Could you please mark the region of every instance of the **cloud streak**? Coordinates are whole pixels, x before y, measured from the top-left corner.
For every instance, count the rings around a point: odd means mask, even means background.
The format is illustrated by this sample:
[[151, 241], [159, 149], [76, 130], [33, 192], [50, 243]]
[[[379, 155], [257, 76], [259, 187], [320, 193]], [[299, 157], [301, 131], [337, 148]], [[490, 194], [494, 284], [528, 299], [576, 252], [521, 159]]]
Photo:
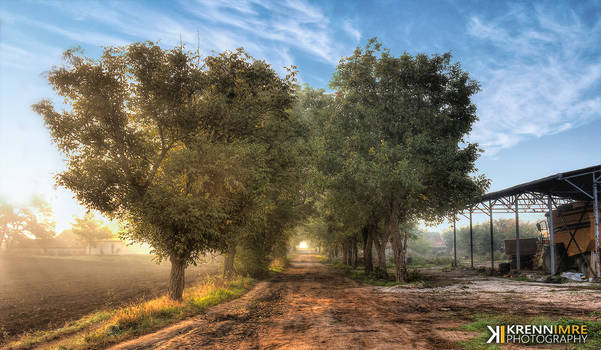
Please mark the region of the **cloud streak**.
[[478, 77], [482, 84], [482, 90], [475, 98], [479, 111], [480, 121], [475, 126], [470, 138], [478, 143], [492, 156], [502, 149], [511, 147], [528, 138], [551, 135], [582, 125], [601, 116], [601, 97], [599, 93], [601, 85], [601, 61], [588, 58], [592, 55], [598, 56], [598, 41], [601, 36], [601, 23], [597, 22], [592, 26], [585, 26], [573, 12], [561, 19], [543, 9], [538, 9], [531, 15], [527, 15], [511, 16], [486, 21], [480, 17], [472, 17], [468, 25], [468, 34], [480, 44], [494, 46], [499, 55], [485, 57], [480, 63]]
[[[232, 0], [222, 1], [210, 0], [198, 1], [180, 1], [181, 12], [177, 13], [150, 8], [134, 3], [121, 2], [117, 3], [107, 2], [49, 3], [61, 10], [70, 13], [83, 21], [92, 21], [108, 25], [115, 31], [121, 33], [121, 38], [152, 40], [159, 40], [168, 45], [177, 45], [180, 39], [186, 43], [196, 47], [198, 31], [201, 37], [200, 47], [203, 51], [233, 49], [241, 46], [273, 60], [272, 56], [284, 52], [283, 47], [301, 52], [325, 63], [332, 65], [336, 64], [343, 53], [347, 53], [350, 48], [334, 39], [335, 33], [345, 31], [358, 40], [361, 33], [344, 20], [333, 24], [320, 8], [304, 1], [291, 1], [261, 2], [256, 0], [238, 1]], [[59, 34], [74, 38], [69, 32], [65, 31]], [[48, 29], [58, 32], [57, 27]], [[89, 40], [93, 43], [100, 40]], [[278, 57], [279, 61], [286, 57]], [[114, 40], [119, 44], [123, 41]], [[88, 37], [94, 38], [88, 32]]]
[[[347, 20], [329, 18], [321, 8], [308, 2], [290, 0], [271, 2], [263, 2], [256, 0], [210, 0], [186, 1], [182, 0], [169, 7], [149, 6], [134, 2], [50, 2], [42, 4], [70, 18], [58, 27], [54, 22], [26, 17], [17, 13], [3, 13], [14, 23], [31, 26], [80, 43], [98, 46], [124, 45], [130, 42], [144, 40], [158, 41], [167, 46], [175, 46], [182, 42], [192, 48], [198, 47], [203, 55], [207, 55], [214, 51], [232, 50], [242, 46], [254, 56], [272, 63], [279, 74], [284, 74], [283, 64], [291, 66], [300, 55], [308, 59], [332, 67], [336, 65], [341, 57], [351, 52], [361, 35], [360, 31]], [[354, 42], [335, 39], [340, 34], [353, 38]], [[90, 28], [98, 28], [96, 32]]]

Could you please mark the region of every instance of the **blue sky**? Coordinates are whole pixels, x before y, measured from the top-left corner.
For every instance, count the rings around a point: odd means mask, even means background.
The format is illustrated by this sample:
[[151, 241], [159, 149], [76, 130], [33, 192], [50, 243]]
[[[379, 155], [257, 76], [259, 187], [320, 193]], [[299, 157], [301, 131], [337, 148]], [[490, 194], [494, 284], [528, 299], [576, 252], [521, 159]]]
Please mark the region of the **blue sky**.
[[62, 51], [80, 44], [89, 56], [98, 56], [102, 46], [120, 45], [143, 40], [158, 41], [167, 48], [181, 41], [205, 53], [243, 47], [255, 57], [268, 60], [279, 73], [288, 65], [298, 65], [301, 82], [317, 88], [326, 88], [338, 61], [375, 36], [395, 54], [440, 53], [449, 51], [482, 86], [482, 91], [474, 98], [480, 119], [469, 138], [487, 151], [478, 162], [478, 169], [492, 179], [491, 191], [555, 173], [601, 163], [601, 1], [557, 1], [535, 2], [515, 1], [261, 1], [209, 0], [203, 1], [0, 1], [0, 156], [3, 162], [0, 177], [0, 198], [17, 203], [36, 193], [41, 194], [55, 206], [59, 228], [67, 228], [73, 214], [81, 214], [82, 210], [67, 191], [54, 188], [52, 176], [64, 166], [39, 117], [31, 111], [31, 104], [43, 98], [52, 98], [59, 103], [41, 73], [59, 63]]

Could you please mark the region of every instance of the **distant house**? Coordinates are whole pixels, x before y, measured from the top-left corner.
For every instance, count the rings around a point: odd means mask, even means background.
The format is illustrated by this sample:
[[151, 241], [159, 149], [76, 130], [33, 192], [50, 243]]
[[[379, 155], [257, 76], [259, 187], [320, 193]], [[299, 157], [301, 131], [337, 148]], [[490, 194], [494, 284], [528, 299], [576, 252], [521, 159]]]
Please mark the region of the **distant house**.
[[118, 255], [141, 254], [145, 254], [146, 252], [137, 246], [128, 245], [127, 242], [121, 240], [117, 238], [112, 238], [110, 239], [101, 240], [96, 242], [96, 246], [91, 248], [91, 255]]
[[440, 255], [445, 253], [447, 249], [446, 245], [439, 234], [435, 235], [431, 235], [430, 237], [430, 241], [432, 244], [433, 254], [436, 256]]
[[86, 248], [78, 241], [72, 233], [65, 233], [51, 239], [22, 239], [15, 243], [7, 252], [18, 254], [27, 255], [86, 255]]
[[425, 252], [425, 254], [432, 254], [432, 256], [437, 257], [441, 255], [445, 255], [447, 252], [447, 248], [446, 244], [442, 238], [440, 232], [433, 231], [423, 232], [423, 238], [428, 242], [431, 247], [431, 252]]

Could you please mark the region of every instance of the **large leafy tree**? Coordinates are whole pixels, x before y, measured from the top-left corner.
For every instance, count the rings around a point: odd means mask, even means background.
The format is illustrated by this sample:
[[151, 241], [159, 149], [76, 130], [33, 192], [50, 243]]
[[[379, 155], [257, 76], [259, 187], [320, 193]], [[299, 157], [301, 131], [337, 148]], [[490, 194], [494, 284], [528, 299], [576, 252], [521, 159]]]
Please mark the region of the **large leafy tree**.
[[339, 172], [366, 186], [382, 217], [384, 235], [391, 240], [394, 254], [397, 280], [404, 281], [406, 273], [405, 262], [410, 223], [417, 219], [438, 220], [479, 195], [487, 184], [485, 179], [470, 176], [475, 170], [474, 163], [480, 153], [477, 144], [469, 143], [465, 138], [477, 118], [476, 109], [470, 98], [478, 89], [478, 84], [456, 63], [452, 65], [450, 54], [429, 56], [423, 55], [412, 56], [406, 53], [398, 57], [393, 56], [373, 38], [364, 49], [357, 48], [353, 55], [341, 60], [330, 86], [336, 90], [337, 107], [333, 122], [334, 128], [341, 134], [338, 158], [343, 159]]
[[[298, 92], [299, 97], [294, 109], [309, 129], [314, 164], [308, 177], [311, 181], [309, 188], [316, 202], [317, 211], [310, 220], [311, 224], [304, 228], [305, 233], [309, 227], [316, 232], [311, 236], [325, 246], [330, 257], [339, 251], [338, 247], [342, 245], [343, 262], [355, 265], [357, 261], [357, 244], [363, 239], [365, 256], [363, 260], [366, 272], [372, 272], [372, 259], [371, 254], [373, 238], [375, 233], [377, 214], [374, 209], [375, 203], [371, 199], [370, 188], [353, 176], [352, 171], [344, 171], [348, 159], [346, 150], [342, 149], [345, 139], [334, 119], [336, 112], [336, 105], [334, 95], [307, 87]], [[382, 271], [385, 271], [385, 259], [382, 260]]]
[[232, 206], [224, 229], [226, 233], [222, 249], [228, 251], [224, 268], [224, 276], [232, 275], [235, 252], [242, 249], [244, 271], [256, 275], [264, 274], [274, 253], [285, 251], [287, 234], [295, 223], [303, 217], [307, 205], [299, 190], [304, 181], [303, 172], [306, 166], [308, 153], [305, 138], [306, 131], [296, 114], [290, 112], [294, 102], [295, 73], [292, 69], [283, 80], [264, 62], [253, 60], [242, 49], [235, 52], [206, 58], [205, 80], [210, 87], [203, 96], [211, 116], [204, 128], [212, 133], [215, 140], [229, 144], [244, 143], [248, 149], [245, 163], [237, 162], [245, 170], [244, 187], [234, 195], [228, 197]]
[[185, 268], [196, 261], [199, 255], [210, 250], [225, 250], [228, 244], [235, 215], [241, 212], [246, 199], [262, 177], [264, 160], [269, 161], [269, 141], [287, 118], [286, 110], [291, 102], [292, 76], [282, 79], [264, 62], [252, 60], [242, 50], [207, 57], [201, 60], [180, 47], [166, 51], [152, 43], [137, 43], [121, 48], [107, 48], [98, 60], [87, 59], [73, 51], [66, 51], [66, 66], [52, 69], [48, 75], [50, 84], [67, 103], [67, 109], [57, 113], [50, 101], [40, 101], [33, 109], [42, 115], [54, 141], [67, 158], [67, 170], [57, 175], [58, 184], [71, 189], [80, 202], [111, 217], [126, 220], [129, 228], [123, 235], [134, 240], [149, 243], [159, 259], [169, 259], [172, 264], [168, 296], [177, 300], [182, 298]]

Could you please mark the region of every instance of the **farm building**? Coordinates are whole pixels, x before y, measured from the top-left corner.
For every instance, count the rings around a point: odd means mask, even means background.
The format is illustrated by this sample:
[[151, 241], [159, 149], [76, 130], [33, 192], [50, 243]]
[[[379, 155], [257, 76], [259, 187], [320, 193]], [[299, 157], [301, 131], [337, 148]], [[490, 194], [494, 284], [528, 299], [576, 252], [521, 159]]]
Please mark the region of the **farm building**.
[[[490, 227], [491, 247], [490, 251], [491, 267], [494, 271], [493, 224], [494, 213], [515, 213], [516, 231], [515, 240], [505, 241], [506, 251], [511, 257], [516, 270], [522, 269], [522, 262], [540, 258], [545, 270], [553, 275], [569, 269], [578, 269], [587, 276], [601, 277], [600, 260], [599, 218], [601, 214], [599, 206], [599, 192], [601, 188], [601, 164], [590, 167], [557, 174], [483, 195], [480, 201], [458, 213], [469, 219], [470, 225], [470, 241], [471, 263], [473, 268], [472, 214], [476, 212], [484, 213], [489, 217]], [[546, 217], [545, 225], [538, 225], [542, 234], [539, 239], [519, 239], [519, 213], [544, 213]], [[456, 265], [456, 228], [454, 223], [454, 249]]]

